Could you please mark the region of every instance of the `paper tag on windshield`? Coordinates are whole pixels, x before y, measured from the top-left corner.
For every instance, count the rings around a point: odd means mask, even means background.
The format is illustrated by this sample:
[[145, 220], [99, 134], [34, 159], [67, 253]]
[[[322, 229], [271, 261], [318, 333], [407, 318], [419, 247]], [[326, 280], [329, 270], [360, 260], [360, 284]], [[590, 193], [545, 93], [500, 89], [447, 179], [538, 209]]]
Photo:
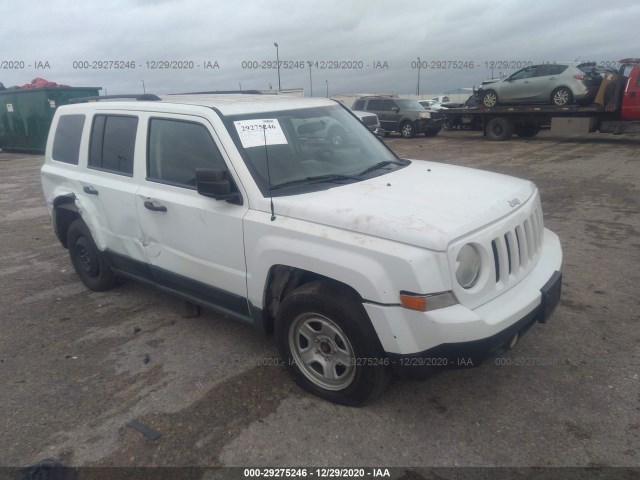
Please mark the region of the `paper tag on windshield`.
[[287, 144], [288, 143], [281, 127], [277, 119], [258, 119], [254, 120], [247, 120], [233, 121], [241, 141], [244, 148], [257, 147], [257, 146]]

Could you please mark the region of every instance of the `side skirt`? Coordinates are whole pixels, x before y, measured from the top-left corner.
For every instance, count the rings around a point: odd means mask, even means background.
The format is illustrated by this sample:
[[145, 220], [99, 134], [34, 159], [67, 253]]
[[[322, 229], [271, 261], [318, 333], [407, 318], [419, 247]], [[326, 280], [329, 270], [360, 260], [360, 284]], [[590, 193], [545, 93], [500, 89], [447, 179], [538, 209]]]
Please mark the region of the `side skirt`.
[[112, 269], [116, 275], [129, 278], [155, 287], [163, 291], [187, 301], [228, 316], [247, 324], [254, 326], [256, 319], [252, 318], [252, 312], [257, 315], [259, 309], [253, 307], [251, 310], [247, 298], [174, 273], [127, 257], [106, 249], [104, 253]]

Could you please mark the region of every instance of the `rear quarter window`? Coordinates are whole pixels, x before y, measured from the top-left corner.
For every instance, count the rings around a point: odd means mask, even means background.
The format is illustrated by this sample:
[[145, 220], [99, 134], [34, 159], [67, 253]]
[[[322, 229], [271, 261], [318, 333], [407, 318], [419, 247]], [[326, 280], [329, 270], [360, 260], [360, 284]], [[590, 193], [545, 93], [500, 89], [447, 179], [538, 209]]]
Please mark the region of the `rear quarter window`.
[[72, 115], [64, 115], [60, 116], [54, 136], [54, 140], [52, 152], [52, 159], [57, 161], [75, 165], [78, 165], [81, 138], [86, 118], [85, 115], [77, 114]]

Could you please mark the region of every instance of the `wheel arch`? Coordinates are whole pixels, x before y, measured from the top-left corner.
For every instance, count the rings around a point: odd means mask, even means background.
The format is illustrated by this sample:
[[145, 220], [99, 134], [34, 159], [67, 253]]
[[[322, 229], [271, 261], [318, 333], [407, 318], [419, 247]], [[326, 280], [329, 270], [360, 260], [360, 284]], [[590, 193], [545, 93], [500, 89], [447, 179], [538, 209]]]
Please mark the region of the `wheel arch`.
[[76, 205], [76, 198], [75, 194], [71, 193], [58, 196], [54, 199], [53, 204], [52, 220], [54, 232], [64, 248], [68, 248], [67, 241], [67, 233], [70, 225], [75, 219], [80, 218], [80, 214]]
[[272, 333], [274, 330], [276, 317], [283, 300], [293, 291], [299, 287], [306, 284], [317, 281], [322, 281], [339, 288], [343, 291], [348, 292], [357, 302], [362, 302], [363, 298], [354, 288], [343, 282], [316, 272], [302, 268], [282, 264], [272, 265], [267, 274], [267, 279], [263, 294], [262, 308], [255, 308], [255, 312], [261, 316], [257, 319], [259, 324], [259, 329], [266, 333]]

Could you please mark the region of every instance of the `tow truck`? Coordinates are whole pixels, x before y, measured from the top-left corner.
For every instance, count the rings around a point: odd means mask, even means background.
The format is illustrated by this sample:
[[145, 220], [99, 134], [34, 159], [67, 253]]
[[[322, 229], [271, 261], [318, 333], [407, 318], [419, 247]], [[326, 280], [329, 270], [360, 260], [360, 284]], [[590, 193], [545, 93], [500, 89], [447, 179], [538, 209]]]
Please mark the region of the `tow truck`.
[[486, 139], [493, 141], [502, 141], [510, 139], [515, 134], [522, 138], [529, 138], [538, 134], [542, 128], [550, 128], [553, 133], [559, 135], [569, 135], [595, 132], [619, 134], [628, 133], [640, 133], [640, 58], [625, 58], [620, 61], [619, 71], [604, 74], [602, 82], [592, 104], [586, 106], [578, 105], [557, 106], [551, 105], [499, 105], [491, 107], [475, 106], [460, 108], [453, 108], [440, 111], [445, 119], [445, 124], [452, 125], [470, 124], [481, 125]]

